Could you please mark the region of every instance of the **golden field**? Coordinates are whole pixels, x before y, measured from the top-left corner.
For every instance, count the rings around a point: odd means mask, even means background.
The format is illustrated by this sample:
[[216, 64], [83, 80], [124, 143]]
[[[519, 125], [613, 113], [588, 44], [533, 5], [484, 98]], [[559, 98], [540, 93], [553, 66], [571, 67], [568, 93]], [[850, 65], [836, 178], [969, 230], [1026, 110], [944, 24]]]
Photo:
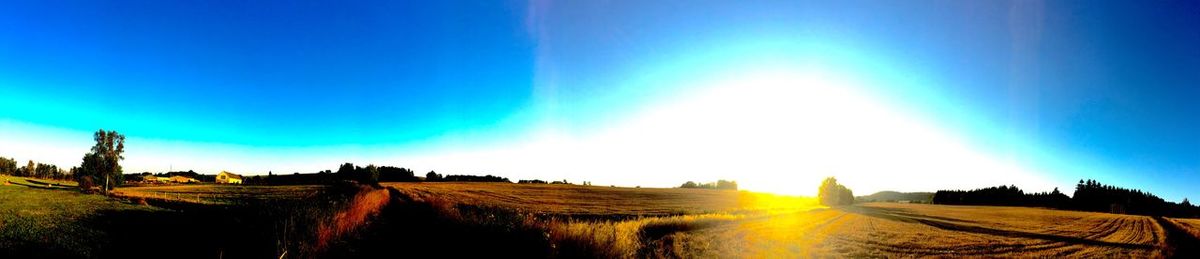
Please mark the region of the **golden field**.
[[1183, 231], [1196, 238], [1200, 238], [1200, 219], [1169, 219], [1170, 222], [1177, 226]]
[[461, 201], [465, 204], [513, 209], [535, 213], [581, 215], [610, 214], [643, 216], [625, 219], [591, 220], [554, 219], [535, 223], [546, 229], [552, 242], [595, 247], [588, 255], [607, 257], [756, 257], [779, 258], [822, 256], [876, 257], [914, 256], [1023, 256], [1046, 257], [1165, 257], [1169, 251], [1165, 230], [1151, 217], [1017, 207], [963, 206], [887, 203], [870, 203], [838, 208], [816, 206], [809, 199], [741, 192], [708, 190], [611, 188], [606, 187], [462, 183], [454, 184], [432, 183], [414, 184], [389, 184], [394, 189], [442, 198], [439, 202]]
[[[119, 188], [115, 192], [110, 211], [151, 210], [150, 219], [164, 227], [148, 227], [126, 235], [121, 227], [141, 223], [117, 224], [105, 231], [84, 231], [80, 238], [107, 236], [139, 237], [157, 231], [206, 243], [194, 249], [201, 258], [210, 255], [299, 258], [370, 257], [399, 250], [413, 255], [531, 257], [585, 257], [630, 258], [637, 257], [738, 258], [967, 256], [1036, 257], [1116, 257], [1159, 258], [1183, 255], [1200, 234], [1200, 220], [1163, 218], [1018, 207], [966, 206], [889, 203], [867, 203], [841, 207], [818, 206], [813, 198], [784, 196], [741, 191], [663, 188], [628, 188], [570, 185], [486, 183], [384, 183], [381, 187], [187, 185]], [[10, 194], [73, 197], [70, 191], [10, 185], [5, 188]], [[21, 216], [54, 202], [39, 204], [13, 203], [3, 206]], [[66, 250], [64, 254], [83, 253], [83, 257], [120, 255], [99, 247], [81, 251]], [[53, 231], [55, 227], [15, 230], [11, 213], [0, 232]], [[89, 218], [86, 214], [58, 218], [71, 227], [71, 218]], [[70, 231], [54, 242], [75, 240]], [[37, 240], [21, 240], [25, 246], [36, 247]], [[199, 219], [216, 223], [192, 226]], [[241, 237], [235, 241], [222, 241], [231, 236]]]
[[759, 211], [770, 209], [809, 209], [817, 206], [815, 199], [745, 192], [693, 189], [667, 188], [639, 188], [549, 184], [471, 183], [438, 182], [434, 183], [383, 183], [385, 187], [393, 188], [413, 197], [435, 198], [473, 206], [502, 208], [515, 211], [547, 215], [609, 217], [661, 216], [742, 211], [746, 210]]

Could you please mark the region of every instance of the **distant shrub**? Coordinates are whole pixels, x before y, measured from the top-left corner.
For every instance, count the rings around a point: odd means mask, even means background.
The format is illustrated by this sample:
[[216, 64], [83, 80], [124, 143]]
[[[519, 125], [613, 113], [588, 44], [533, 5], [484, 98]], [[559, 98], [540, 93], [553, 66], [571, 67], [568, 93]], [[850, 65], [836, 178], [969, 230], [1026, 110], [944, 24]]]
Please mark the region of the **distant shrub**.
[[831, 206], [852, 205], [854, 202], [854, 197], [852, 191], [843, 185], [837, 183], [837, 180], [833, 177], [829, 177], [824, 180], [819, 188], [818, 197], [819, 200], [822, 205]]
[[443, 179], [442, 175], [438, 174], [434, 171], [431, 171], [426, 174], [425, 181], [433, 182], [442, 181]]
[[738, 188], [736, 181], [719, 180], [716, 182], [714, 182], [699, 184], [695, 182], [691, 181], [686, 182], [678, 188], [693, 188], [706, 189], [729, 190], [737, 190]]

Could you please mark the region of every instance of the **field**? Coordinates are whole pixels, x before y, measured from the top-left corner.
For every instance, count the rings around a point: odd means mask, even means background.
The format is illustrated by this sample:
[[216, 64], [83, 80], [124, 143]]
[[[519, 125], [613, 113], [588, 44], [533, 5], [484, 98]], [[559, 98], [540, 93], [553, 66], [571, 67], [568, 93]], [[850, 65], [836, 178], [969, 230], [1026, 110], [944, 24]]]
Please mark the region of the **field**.
[[187, 184], [189, 185], [179, 185], [119, 188], [113, 191], [114, 195], [126, 198], [135, 199], [169, 201], [181, 201], [199, 204], [222, 205], [229, 205], [254, 201], [292, 201], [308, 199], [320, 196], [329, 189], [323, 186], [311, 185], [283, 186], [244, 186]]
[[110, 225], [103, 224], [95, 225], [86, 222], [101, 220], [116, 211], [150, 213], [162, 210], [151, 207], [131, 205], [112, 200], [96, 195], [87, 195], [72, 191], [56, 190], [43, 184], [34, 184], [43, 180], [6, 176], [2, 176], [9, 184], [0, 185], [0, 247], [7, 252], [0, 255], [11, 254], [38, 253], [46, 257], [79, 256], [86, 257], [97, 256], [96, 251], [102, 244], [90, 241], [107, 239], [108, 235], [103, 230]]
[[1162, 257], [1166, 232], [1149, 217], [1047, 210], [1031, 208], [952, 206], [905, 204], [873, 203], [839, 209], [817, 210], [789, 215], [776, 215], [710, 228], [680, 236], [679, 253], [698, 256], [719, 255], [723, 256], [748, 255], [755, 257], [785, 257], [827, 255], [831, 254], [855, 257], [936, 256], [1021, 256], [1044, 257]]
[[411, 197], [434, 197], [460, 204], [482, 207], [502, 208], [519, 212], [528, 212], [544, 215], [611, 218], [664, 216], [772, 209], [810, 209], [816, 206], [813, 199], [742, 192], [670, 188], [627, 188], [550, 184], [459, 183], [384, 183], [386, 187], [394, 188]]
[[[250, 257], [321, 258], [374, 257], [399, 254], [456, 257], [768, 257], [898, 257], [921, 256], [1126, 257], [1151, 258], [1192, 256], [1196, 238], [1200, 236], [1200, 220], [1165, 218], [1015, 207], [957, 206], [890, 203], [869, 203], [833, 208], [816, 205], [814, 199], [747, 192], [689, 189], [624, 188], [569, 185], [476, 183], [386, 183], [381, 187], [351, 186], [245, 186], [191, 185], [119, 188], [112, 199], [65, 190], [37, 188], [37, 183], [1, 185], [0, 249], [6, 257], [31, 255], [29, 250], [45, 247], [47, 257]], [[171, 249], [141, 249], [137, 247], [165, 247], [185, 245], [187, 254]]]
[[[758, 211], [745, 208], [772, 208], [748, 202], [753, 193], [704, 190], [649, 189], [594, 190], [562, 194], [566, 187], [502, 185], [431, 184], [399, 184], [392, 187], [440, 194], [450, 200], [462, 200], [466, 203], [552, 213], [593, 214], [645, 213], [651, 207], [662, 209], [659, 214], [687, 214], [680, 216], [659, 216], [609, 221], [571, 221], [550, 223], [548, 227], [560, 241], [576, 241], [603, 248], [600, 255], [630, 257], [654, 256], [713, 257], [805, 257], [827, 255], [859, 257], [936, 256], [1123, 257], [1164, 257], [1168, 251], [1167, 232], [1152, 217], [1014, 207], [954, 206], [889, 203], [870, 203], [841, 208], [824, 208], [800, 205], [787, 210]], [[601, 208], [593, 210], [566, 209], [562, 208]], [[604, 206], [611, 199], [614, 206]], [[598, 187], [572, 187], [585, 189]]]
[[1182, 228], [1186, 232], [1196, 237], [1200, 237], [1200, 219], [1171, 219], [1171, 221]]

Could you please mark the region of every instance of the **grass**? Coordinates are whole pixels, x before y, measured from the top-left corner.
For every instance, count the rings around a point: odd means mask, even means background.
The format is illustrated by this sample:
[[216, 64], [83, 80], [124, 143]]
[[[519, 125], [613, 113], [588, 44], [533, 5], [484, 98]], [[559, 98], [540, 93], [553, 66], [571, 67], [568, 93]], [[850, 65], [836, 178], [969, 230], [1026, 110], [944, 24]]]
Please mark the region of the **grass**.
[[34, 188], [47, 189], [69, 189], [77, 187], [77, 183], [73, 181], [59, 180], [23, 177], [4, 175], [0, 175], [0, 184], [7, 185], [17, 185]]
[[114, 190], [111, 197], [83, 194], [71, 188], [44, 188], [33, 179], [5, 176], [12, 184], [0, 185], [0, 258], [127, 258], [156, 257], [187, 258], [276, 258], [286, 253], [286, 258], [306, 258], [323, 257], [328, 250], [346, 249], [346, 242], [391, 202], [390, 191], [361, 186], [345, 185], [321, 186], [281, 186], [277, 187], [198, 185], [122, 188]]
[[152, 212], [162, 210], [157, 208], [127, 204], [96, 195], [86, 195], [75, 191], [38, 188], [32, 188], [26, 185], [43, 186], [31, 183], [42, 180], [10, 176], [2, 177], [14, 184], [0, 185], [0, 215], [0, 247], [12, 254], [24, 254], [35, 253], [48, 257], [97, 256], [102, 244], [93, 240], [103, 240], [108, 237], [107, 233], [100, 231], [87, 222], [99, 214], [120, 211]]

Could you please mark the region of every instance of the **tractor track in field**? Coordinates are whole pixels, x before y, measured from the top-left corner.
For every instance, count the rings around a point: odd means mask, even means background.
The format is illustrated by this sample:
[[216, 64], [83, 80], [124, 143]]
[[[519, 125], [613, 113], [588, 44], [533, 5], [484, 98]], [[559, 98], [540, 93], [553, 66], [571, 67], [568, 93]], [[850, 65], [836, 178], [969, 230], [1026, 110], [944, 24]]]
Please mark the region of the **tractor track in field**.
[[1155, 217], [1156, 222], [1167, 232], [1166, 242], [1167, 246], [1167, 257], [1172, 258], [1196, 258], [1200, 257], [1200, 239], [1188, 233], [1178, 225], [1163, 217]]

